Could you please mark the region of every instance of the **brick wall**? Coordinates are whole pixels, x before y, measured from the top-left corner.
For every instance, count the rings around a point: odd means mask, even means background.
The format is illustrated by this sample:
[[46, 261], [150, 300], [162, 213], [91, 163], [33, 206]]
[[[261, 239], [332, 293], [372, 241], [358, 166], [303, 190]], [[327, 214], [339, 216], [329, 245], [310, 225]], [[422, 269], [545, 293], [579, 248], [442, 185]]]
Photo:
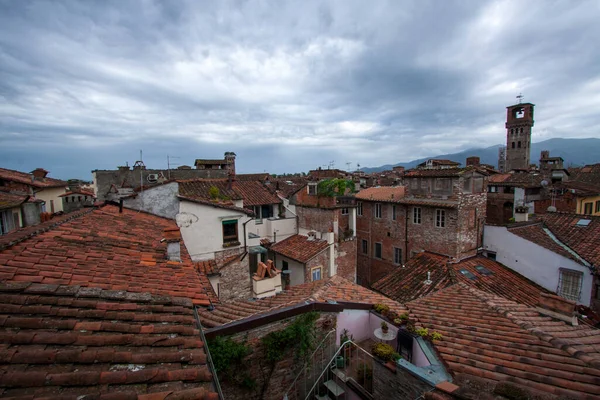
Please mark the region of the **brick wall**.
[[433, 387], [424, 381], [418, 378], [406, 370], [400, 367], [396, 367], [393, 371], [377, 361], [373, 361], [373, 399], [416, 399], [424, 393], [433, 389]]
[[[296, 211], [298, 218], [298, 228], [303, 229], [312, 230], [320, 232], [333, 232], [334, 223], [337, 219], [337, 209], [326, 209], [307, 207], [296, 207]], [[335, 232], [336, 236], [337, 232]]]
[[[250, 268], [249, 263], [250, 255], [246, 255], [243, 260], [238, 259], [223, 267], [220, 271], [221, 275], [219, 281], [219, 300], [224, 301], [239, 299], [247, 299], [252, 297], [252, 283], [250, 279]], [[221, 265], [224, 259], [240, 253], [244, 249], [240, 248], [226, 250], [221, 252], [215, 253], [215, 259], [218, 265]]]
[[486, 217], [487, 192], [475, 194], [467, 194], [461, 195], [459, 200], [458, 219], [459, 226], [458, 237], [458, 243], [457, 254], [452, 256], [462, 259], [468, 257], [476, 255], [478, 247], [482, 247], [483, 229]]
[[[377, 280], [381, 278], [398, 266], [394, 262], [394, 248], [401, 249], [402, 261], [406, 260], [405, 249], [405, 206], [396, 204], [396, 220], [392, 220], [393, 210], [393, 204], [387, 203], [381, 203], [381, 218], [374, 218], [374, 210], [376, 202], [363, 201], [363, 216], [357, 216], [357, 274], [361, 285], [369, 286]], [[375, 243], [382, 243], [382, 258], [375, 258]], [[367, 254], [363, 253], [363, 240], [366, 240], [368, 245]]]
[[335, 261], [337, 265], [337, 275], [338, 275], [352, 282], [355, 282], [356, 269], [357, 265], [357, 240], [356, 238], [349, 240], [343, 240], [336, 243]]
[[[264, 349], [261, 342], [263, 337], [272, 332], [282, 330], [296, 319], [291, 318], [232, 335], [233, 340], [245, 343], [251, 347], [252, 352], [245, 360], [250, 367], [249, 372], [251, 377], [257, 381], [257, 388], [253, 391], [247, 390], [225, 381], [220, 382], [225, 400], [256, 400], [261, 399], [260, 394], [268, 367], [264, 357]], [[294, 360], [294, 354], [290, 352], [285, 358], [277, 363], [266, 390], [263, 399], [270, 400], [281, 400], [296, 376], [300, 371], [302, 366], [297, 364]], [[316, 321], [317, 333], [314, 343], [320, 343], [329, 330], [336, 326], [337, 313], [321, 313], [320, 318]]]

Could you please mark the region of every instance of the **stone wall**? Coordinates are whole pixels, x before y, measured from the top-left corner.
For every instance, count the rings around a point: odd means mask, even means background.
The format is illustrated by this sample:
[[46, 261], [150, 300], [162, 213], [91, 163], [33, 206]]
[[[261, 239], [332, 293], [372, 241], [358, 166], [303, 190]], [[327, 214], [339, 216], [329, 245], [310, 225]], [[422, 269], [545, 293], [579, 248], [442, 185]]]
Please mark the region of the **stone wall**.
[[[256, 380], [257, 386], [255, 390], [244, 389], [232, 383], [222, 380], [220, 382], [225, 400], [281, 400], [299, 372], [302, 366], [295, 362], [293, 353], [289, 352], [285, 358], [276, 364], [269, 382], [265, 385], [266, 389], [263, 398], [260, 394], [264, 383], [264, 377], [269, 369], [264, 356], [264, 350], [261, 339], [270, 333], [284, 329], [292, 323], [296, 317], [269, 324], [250, 330], [237, 333], [232, 336], [233, 340], [247, 344], [251, 347], [252, 352], [245, 360], [250, 367], [248, 371], [251, 377]], [[321, 313], [320, 317], [316, 322], [317, 330], [316, 343], [320, 343], [324, 337], [336, 325], [337, 313]]]
[[[141, 169], [137, 168], [133, 169], [123, 167], [117, 170], [96, 170], [92, 171], [97, 199], [97, 201], [103, 201], [107, 200], [107, 195], [113, 184], [118, 188], [123, 187], [139, 188], [141, 181], [145, 187], [148, 186], [152, 187], [161, 183], [168, 179], [172, 180], [177, 179], [216, 178], [228, 178], [228, 170], [216, 170], [208, 169], [204, 170], [192, 169], [177, 169], [168, 171], [163, 169]], [[153, 183], [147, 180], [150, 174], [158, 175], [159, 179]]]
[[142, 210], [152, 214], [171, 219], [174, 219], [179, 212], [179, 200], [177, 196], [179, 192], [179, 186], [177, 182], [171, 182], [162, 185], [158, 185], [142, 192], [137, 192], [135, 196], [126, 198], [122, 201], [125, 207], [136, 210]]
[[476, 255], [478, 248], [483, 246], [483, 228], [485, 224], [486, 214], [487, 192], [461, 195], [459, 200], [458, 219], [458, 241], [457, 254], [452, 256], [461, 259]]
[[373, 399], [416, 399], [423, 394], [433, 389], [433, 387], [400, 366], [389, 368], [377, 361], [373, 361]]
[[311, 273], [312, 275], [311, 269], [315, 267], [322, 267], [321, 278], [322, 280], [330, 276], [329, 259], [329, 252], [330, 254], [329, 247], [312, 259], [306, 263], [305, 274], [305, 282], [311, 282], [312, 278]]
[[[221, 275], [219, 281], [219, 301], [228, 301], [238, 299], [248, 299], [252, 297], [252, 284], [250, 274], [250, 267], [249, 263], [250, 255], [246, 255], [243, 260], [239, 258], [222, 267], [219, 271]], [[215, 260], [218, 265], [222, 265], [226, 259], [242, 252], [244, 248], [236, 248], [215, 253]]]

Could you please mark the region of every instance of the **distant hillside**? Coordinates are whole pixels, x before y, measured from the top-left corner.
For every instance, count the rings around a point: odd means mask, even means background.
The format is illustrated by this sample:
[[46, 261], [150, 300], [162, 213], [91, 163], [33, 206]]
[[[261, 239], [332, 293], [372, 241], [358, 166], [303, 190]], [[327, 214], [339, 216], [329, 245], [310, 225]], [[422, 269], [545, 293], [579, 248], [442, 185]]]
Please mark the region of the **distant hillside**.
[[[535, 143], [532, 143], [531, 158], [531, 163], [538, 163], [541, 150], [549, 150], [551, 156], [561, 156], [565, 161], [565, 166], [575, 165], [574, 166], [597, 163], [600, 163], [600, 139], [595, 138], [583, 139], [561, 139], [557, 138]], [[467, 157], [472, 156], [479, 156], [482, 163], [489, 164], [497, 167], [499, 145], [495, 145], [487, 148], [476, 148], [463, 151], [458, 153], [437, 155], [429, 157], [391, 165], [390, 164], [377, 167], [363, 168], [362, 170], [367, 173], [378, 172], [391, 169], [395, 166], [403, 166], [408, 169], [413, 168], [420, 163], [432, 158], [438, 158], [447, 159], [458, 162], [464, 165]]]

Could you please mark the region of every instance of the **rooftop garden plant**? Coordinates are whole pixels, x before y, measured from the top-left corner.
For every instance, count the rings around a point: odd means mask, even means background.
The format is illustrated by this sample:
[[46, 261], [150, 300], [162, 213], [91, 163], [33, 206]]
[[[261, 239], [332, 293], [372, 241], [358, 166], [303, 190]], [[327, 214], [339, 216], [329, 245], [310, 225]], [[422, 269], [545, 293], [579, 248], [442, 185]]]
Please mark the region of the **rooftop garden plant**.
[[377, 357], [386, 362], [389, 361], [396, 361], [402, 357], [396, 352], [394, 350], [392, 346], [385, 343], [376, 343], [372, 348], [372, 354]]
[[374, 307], [375, 311], [381, 314], [387, 313], [390, 309], [389, 306], [381, 303], [378, 303], [374, 305]]

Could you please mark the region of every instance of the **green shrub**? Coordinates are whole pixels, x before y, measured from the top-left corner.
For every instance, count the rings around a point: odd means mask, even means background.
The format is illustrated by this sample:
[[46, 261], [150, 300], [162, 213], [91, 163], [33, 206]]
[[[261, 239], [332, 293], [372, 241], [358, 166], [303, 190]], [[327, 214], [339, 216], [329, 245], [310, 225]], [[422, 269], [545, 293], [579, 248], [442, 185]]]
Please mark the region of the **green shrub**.
[[402, 357], [394, 351], [393, 347], [387, 344], [383, 343], [376, 343], [372, 348], [372, 354], [385, 361], [395, 361]]
[[389, 311], [389, 306], [384, 304], [378, 303], [374, 305], [374, 307], [375, 311], [382, 314]]

